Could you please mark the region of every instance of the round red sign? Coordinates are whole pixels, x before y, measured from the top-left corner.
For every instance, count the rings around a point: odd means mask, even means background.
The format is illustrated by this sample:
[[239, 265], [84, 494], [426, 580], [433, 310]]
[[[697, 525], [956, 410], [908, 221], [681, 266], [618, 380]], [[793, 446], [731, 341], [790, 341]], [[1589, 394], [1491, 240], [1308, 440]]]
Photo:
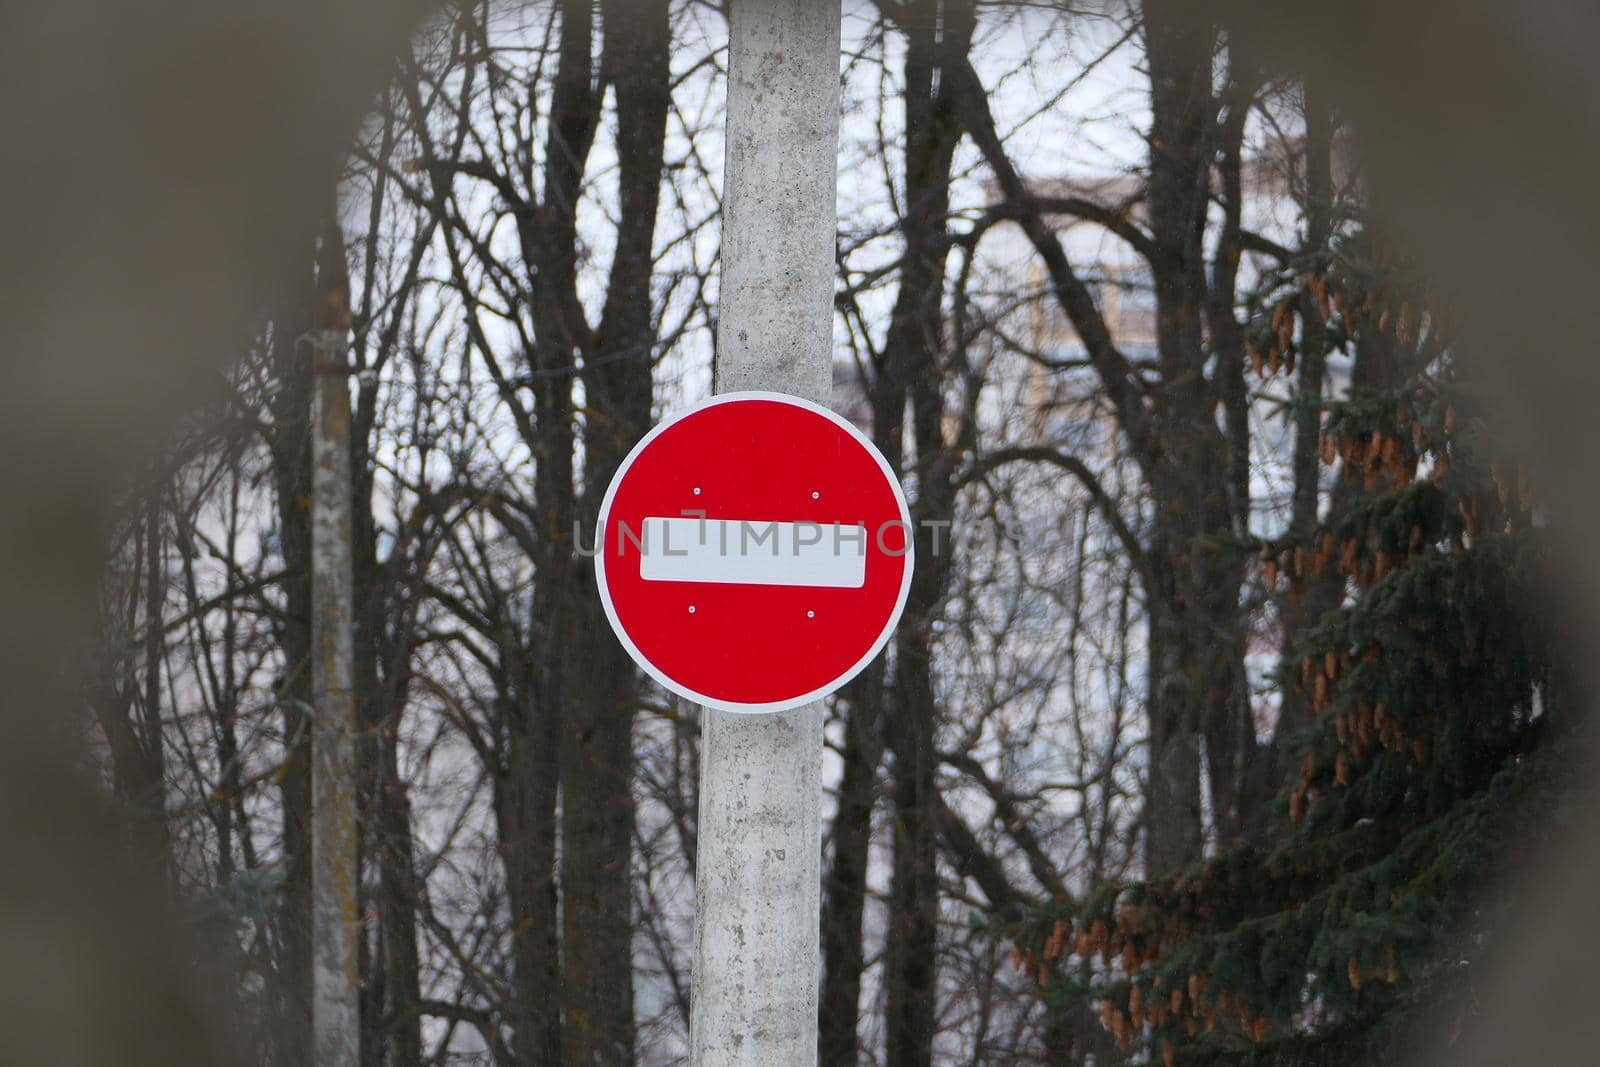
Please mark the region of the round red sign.
[[853, 425], [827, 409], [792, 396], [761, 392], [726, 393], [661, 423], [642, 439], [618, 469], [602, 502], [596, 534], [596, 579], [605, 611], [620, 641], [645, 671], [668, 690], [707, 706], [738, 712], [775, 712], [816, 700], [836, 690], [867, 665], [886, 643], [905, 604], [913, 566], [909, 513], [902, 490], [881, 454]]

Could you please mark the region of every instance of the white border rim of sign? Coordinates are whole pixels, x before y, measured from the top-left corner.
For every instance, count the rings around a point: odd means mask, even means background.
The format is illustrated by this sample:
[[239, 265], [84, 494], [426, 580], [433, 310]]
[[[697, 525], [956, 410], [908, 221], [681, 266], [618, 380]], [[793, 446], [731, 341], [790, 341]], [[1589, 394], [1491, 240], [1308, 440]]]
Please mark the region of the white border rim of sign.
[[[825, 406], [792, 394], [761, 390], [744, 390], [718, 394], [663, 419], [640, 439], [617, 468], [602, 500], [595, 528], [595, 572], [597, 588], [608, 622], [627, 653], [648, 675], [667, 690], [707, 707], [738, 714], [768, 714], [791, 710], [822, 699], [840, 689], [863, 670], [881, 652], [897, 626], [907, 601], [915, 563], [914, 535], [908, 504], [900, 483], [880, 451], [855, 425]], [[644, 449], [665, 430], [693, 414], [718, 405], [751, 400], [771, 401], [795, 406], [826, 417], [860, 443], [882, 471], [893, 492], [907, 536], [904, 571], [895, 606], [877, 638], [858, 661], [826, 685], [795, 698], [767, 703], [740, 703], [708, 697], [670, 679], [650, 661], [627, 635], [616, 613], [605, 579], [605, 546], [602, 539], [614, 496], [624, 476]]]

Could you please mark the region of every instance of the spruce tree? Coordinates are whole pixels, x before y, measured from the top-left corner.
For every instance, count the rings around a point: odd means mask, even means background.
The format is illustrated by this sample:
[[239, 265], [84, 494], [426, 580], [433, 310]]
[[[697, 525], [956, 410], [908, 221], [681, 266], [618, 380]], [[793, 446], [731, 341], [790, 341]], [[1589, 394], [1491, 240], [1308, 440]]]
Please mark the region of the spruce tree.
[[[1408, 1024], [1458, 991], [1473, 954], [1493, 933], [1499, 911], [1485, 890], [1546, 824], [1560, 791], [1563, 722], [1552, 628], [1538, 606], [1549, 566], [1541, 513], [1528, 472], [1505, 458], [1480, 397], [1458, 379], [1446, 324], [1399, 255], [1359, 233], [1324, 264], [1310, 264], [1255, 323], [1247, 353], [1263, 378], [1292, 363], [1298, 312], [1308, 295], [1333, 344], [1399, 372], [1358, 375], [1349, 396], [1327, 406], [1322, 460], [1340, 472], [1330, 510], [1308, 540], [1252, 543], [1264, 586], [1296, 598], [1332, 588], [1331, 609], [1290, 640], [1281, 680], [1311, 703], [1315, 722], [1286, 742], [1297, 761], [1260, 842], [1230, 847], [1184, 871], [1136, 884], [1101, 886], [1089, 899], [1039, 912], [1014, 931], [1014, 961], [1035, 979], [1043, 996], [1091, 999], [1128, 1060], [1192, 1064], [1389, 1062], [1406, 1039]], [[1321, 398], [1296, 397], [1290, 404], [1322, 404]]]

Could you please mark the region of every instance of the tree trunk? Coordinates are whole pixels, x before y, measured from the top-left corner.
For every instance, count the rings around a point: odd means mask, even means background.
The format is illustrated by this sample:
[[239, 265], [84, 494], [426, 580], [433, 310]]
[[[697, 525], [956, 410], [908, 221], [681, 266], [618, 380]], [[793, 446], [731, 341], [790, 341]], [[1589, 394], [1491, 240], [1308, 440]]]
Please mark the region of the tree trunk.
[[[567, 1064], [626, 1066], [633, 1061], [632, 845], [634, 833], [633, 728], [639, 678], [630, 658], [611, 631], [586, 564], [578, 573], [568, 638], [563, 644], [568, 695], [562, 745], [563, 940], [566, 996], [571, 1004], [562, 1050]], [[635, 4], [609, 0], [601, 5], [605, 34], [601, 76], [616, 92], [620, 217], [605, 306], [582, 375], [588, 412], [584, 435], [584, 490], [576, 509], [582, 529], [594, 528], [602, 496], [621, 460], [650, 426], [655, 339], [652, 302], [653, 242], [662, 176], [669, 84], [670, 27], [666, 0]]]
[[503, 659], [497, 719], [504, 724], [505, 766], [494, 776], [494, 804], [500, 853], [505, 871], [511, 926], [513, 1000], [509, 1013], [513, 1046], [520, 1064], [556, 1064], [561, 1062], [560, 959], [556, 857], [559, 715], [542, 705], [536, 696], [538, 676], [520, 653], [510, 649], [509, 665]]
[[349, 293], [343, 244], [335, 222], [325, 232], [319, 266], [312, 334], [312, 646], [312, 999], [313, 1061], [320, 1067], [354, 1067], [359, 1062], [361, 988], [358, 956], [360, 877], [358, 837], [356, 764], [357, 708], [355, 703], [352, 493], [350, 444], [351, 422], [348, 370]]
[[310, 467], [311, 354], [309, 346], [297, 342], [310, 324], [303, 310], [310, 298], [302, 294], [299, 300], [287, 301], [272, 325], [270, 361], [274, 388], [269, 395], [273, 423], [268, 435], [284, 570], [282, 582], [284, 613], [278, 637], [285, 668], [276, 686], [285, 743], [279, 786], [282, 815], [282, 887], [275, 920], [278, 954], [274, 998], [276, 1005], [276, 1055], [278, 1064], [299, 1065], [310, 1061], [310, 805], [310, 633], [311, 601]]
[[[1331, 574], [1321, 579], [1310, 578], [1277, 599], [1282, 626], [1283, 685], [1280, 690], [1280, 716], [1275, 729], [1270, 787], [1275, 789], [1289, 769], [1281, 746], [1289, 737], [1312, 723], [1314, 714], [1309, 695], [1297, 688], [1298, 666], [1290, 655], [1308, 627], [1341, 602], [1345, 583], [1343, 577]], [[1332, 234], [1332, 131], [1328, 100], [1309, 82], [1305, 88], [1306, 153], [1305, 161], [1306, 191], [1302, 211], [1306, 220], [1306, 238], [1303, 253], [1325, 268]], [[1288, 534], [1296, 544], [1308, 544], [1317, 524], [1321, 497], [1322, 466], [1320, 456], [1322, 414], [1320, 408], [1307, 402], [1296, 412], [1291, 509]], [[1298, 302], [1303, 325], [1297, 388], [1303, 402], [1321, 401], [1324, 392], [1327, 349], [1324, 323], [1317, 300], [1307, 290]]]
[[[592, 918], [596, 896], [613, 905], [612, 896], [595, 883], [614, 873], [594, 868], [597, 854], [610, 858], [585, 821], [596, 818], [592, 809], [580, 812], [585, 786], [574, 781], [587, 772], [581, 746], [596, 737], [593, 727], [572, 721], [578, 712], [572, 690], [593, 680], [573, 671], [573, 646], [589, 636], [575, 632], [574, 615], [581, 591], [570, 538], [577, 516], [574, 484], [571, 370], [589, 350], [589, 330], [577, 292], [577, 205], [601, 107], [594, 83], [594, 15], [591, 4], [578, 0], [561, 0], [558, 64], [550, 104], [543, 201], [519, 222], [530, 279], [532, 317], [537, 343], [534, 351], [536, 428], [535, 494], [542, 527], [536, 531], [535, 582], [532, 646], [538, 681], [536, 704], [541, 717], [555, 717], [530, 735], [558, 738], [557, 758], [562, 789], [561, 858], [560, 1055], [566, 1064], [615, 1063], [604, 1028], [615, 1014], [608, 997], [630, 982], [631, 967], [603, 974], [597, 953], [610, 946]], [[539, 914], [538, 884], [528, 886], [524, 901]], [[516, 775], [542, 760], [517, 758], [509, 770]], [[519, 783], [513, 788], [539, 794], [538, 783]], [[602, 938], [602, 946], [582, 944], [587, 936]]]
[[1225, 834], [1238, 822], [1240, 776], [1255, 747], [1243, 667], [1242, 613], [1239, 598], [1243, 561], [1220, 541], [1240, 532], [1245, 501], [1236, 500], [1237, 455], [1215, 417], [1242, 352], [1218, 352], [1218, 368], [1209, 380], [1204, 370], [1211, 353], [1203, 314], [1218, 299], [1208, 280], [1204, 247], [1216, 137], [1212, 59], [1217, 30], [1200, 10], [1176, 0], [1146, 0], [1144, 22], [1151, 87], [1149, 202], [1158, 353], [1163, 391], [1154, 413], [1154, 441], [1142, 462], [1149, 478], [1154, 511], [1156, 588], [1149, 595], [1151, 661], [1149, 707], [1151, 741], [1147, 801], [1147, 874], [1158, 875], [1183, 866], [1202, 855], [1200, 764], [1203, 738], [1214, 816]]
[[933, 540], [953, 517], [955, 459], [944, 437], [943, 298], [947, 254], [950, 168], [961, 133], [949, 71], [964, 66], [974, 26], [973, 5], [926, 0], [894, 15], [905, 33], [906, 204], [902, 227], [905, 243], [899, 288], [885, 345], [874, 415], [887, 416], [888, 426], [874, 428], [878, 438], [901, 452], [900, 414], [909, 405], [917, 466], [917, 495], [912, 507], [917, 562], [904, 614], [895, 636], [887, 740], [894, 757], [891, 796], [895, 816], [889, 926], [885, 971], [887, 1002], [885, 1063], [890, 1067], [926, 1067], [931, 1061], [936, 1022], [939, 889], [937, 863], [939, 811], [931, 646], [934, 617], [949, 575], [949, 545], [936, 552]]
[[884, 752], [883, 724], [884, 662], [881, 658], [865, 669], [846, 691], [845, 747], [837, 810], [832, 823], [832, 860], [825, 883], [821, 917], [823, 976], [819, 1007], [819, 1063], [852, 1066], [858, 1062], [859, 1001], [865, 961], [862, 926], [878, 772]]

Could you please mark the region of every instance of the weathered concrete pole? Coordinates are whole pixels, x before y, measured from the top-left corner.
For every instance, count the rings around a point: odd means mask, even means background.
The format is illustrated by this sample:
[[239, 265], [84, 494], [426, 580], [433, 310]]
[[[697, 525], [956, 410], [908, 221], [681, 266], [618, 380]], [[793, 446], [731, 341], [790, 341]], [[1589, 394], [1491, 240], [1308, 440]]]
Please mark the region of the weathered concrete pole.
[[[831, 391], [841, 10], [839, 0], [732, 0], [716, 392], [757, 389], [786, 392], [827, 405]], [[817, 999], [819, 968], [820, 820], [823, 711], [820, 703], [780, 713], [748, 715], [704, 709], [691, 1043], [696, 1067], [808, 1067], [817, 1063]]]
[[312, 613], [311, 654], [313, 722], [312, 737], [312, 1003], [313, 1067], [357, 1067], [359, 1052], [357, 933], [357, 832], [354, 757], [356, 714], [353, 690], [353, 651], [352, 490], [347, 349], [350, 315], [342, 249], [327, 255], [313, 332], [312, 489]]

